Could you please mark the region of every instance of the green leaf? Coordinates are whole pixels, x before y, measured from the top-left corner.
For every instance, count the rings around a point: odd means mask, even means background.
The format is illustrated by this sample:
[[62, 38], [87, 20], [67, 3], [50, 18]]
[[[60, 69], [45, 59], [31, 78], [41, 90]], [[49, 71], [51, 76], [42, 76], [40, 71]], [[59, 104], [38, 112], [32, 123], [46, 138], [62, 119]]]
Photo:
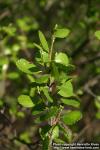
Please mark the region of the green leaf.
[[30, 74], [33, 74], [31, 70], [30, 69], [37, 67], [33, 64], [22, 58], [20, 59], [16, 62], [17, 67], [18, 67], [22, 72]]
[[42, 145], [42, 149], [45, 150], [49, 150], [49, 137], [47, 137], [43, 140]]
[[48, 135], [49, 131], [50, 131], [51, 127], [50, 125], [47, 125], [39, 129], [40, 134], [42, 139], [44, 140]]
[[12, 80], [15, 80], [19, 78], [19, 74], [16, 72], [12, 72], [8, 73], [8, 78]]
[[33, 102], [31, 98], [27, 95], [20, 95], [18, 98], [18, 100], [19, 104], [25, 107], [34, 107], [35, 104]]
[[64, 124], [64, 127], [61, 123], [59, 127], [60, 127], [60, 131], [61, 129], [65, 137], [69, 143], [72, 141], [72, 135], [73, 137], [71, 129], [67, 126]]
[[39, 84], [43, 83], [47, 83], [49, 78], [49, 75], [43, 75], [35, 79], [36, 83], [41, 83]]
[[99, 110], [100, 108], [100, 102], [96, 100], [95, 101], [95, 105]]
[[55, 141], [53, 142], [60, 144], [64, 144], [65, 142], [61, 139], [57, 138], [53, 140]]
[[62, 98], [61, 100], [64, 104], [72, 106], [78, 108], [80, 107], [80, 102], [76, 100], [72, 99], [64, 99]]
[[99, 119], [100, 119], [100, 112], [99, 110], [96, 114], [96, 118]]
[[0, 55], [0, 67], [4, 65], [9, 63], [9, 61], [7, 57], [2, 56], [2, 58]]
[[40, 52], [41, 54], [43, 50], [41, 46], [35, 43], [32, 44], [36, 47], [36, 48], [40, 50]]
[[47, 120], [56, 115], [57, 115], [58, 111], [58, 109], [55, 105], [54, 107], [49, 108], [47, 112], [40, 117], [40, 118], [42, 121]]
[[59, 127], [57, 126], [55, 126], [52, 132], [52, 139], [55, 139], [59, 137]]
[[59, 52], [61, 53], [56, 53], [55, 58], [55, 62], [58, 63], [62, 64], [66, 66], [69, 64], [69, 60], [67, 55], [65, 53]]
[[27, 144], [31, 143], [30, 135], [28, 131], [25, 132], [20, 134], [19, 139], [20, 137], [20, 141], [21, 140], [27, 143]]
[[48, 44], [44, 35], [40, 30], [39, 33], [39, 38], [42, 46], [45, 51], [48, 52], [49, 50]]
[[54, 36], [57, 38], [64, 38], [68, 36], [70, 32], [70, 30], [65, 28], [61, 28], [63, 29], [56, 29], [55, 33], [54, 31]]
[[56, 63], [56, 65], [58, 68], [60, 72], [64, 72], [65, 73], [70, 74], [75, 70], [75, 66], [68, 64], [67, 66], [60, 63]]
[[49, 61], [49, 57], [48, 53], [43, 50], [41, 46], [35, 43], [34, 42], [34, 46], [38, 48], [40, 51], [41, 56], [41, 60], [45, 63]]
[[31, 83], [34, 83], [35, 82], [35, 78], [31, 75], [27, 74], [27, 77]]
[[44, 104], [38, 104], [34, 107], [33, 107], [32, 111], [32, 115], [36, 115], [39, 114], [45, 110], [45, 108]]
[[57, 67], [55, 63], [52, 63], [52, 70], [51, 68], [52, 72], [52, 73], [56, 80], [59, 80], [59, 72]]
[[42, 87], [42, 90], [48, 101], [52, 103], [53, 101], [52, 97], [49, 95], [48, 87], [44, 87], [43, 89]]
[[82, 113], [79, 111], [72, 111], [65, 113], [62, 118], [62, 120], [63, 120], [65, 124], [69, 125], [73, 125], [74, 124], [82, 118]]
[[30, 94], [28, 94], [32, 97], [34, 97], [35, 96], [36, 88], [34, 88], [34, 87], [30, 89]]
[[100, 30], [99, 30], [95, 32], [95, 37], [100, 40]]
[[[39, 49], [39, 52], [41, 56], [41, 60], [43, 61], [43, 59], [42, 54], [43, 50], [41, 46], [35, 43], [33, 43], [36, 48]], [[36, 60], [38, 59], [40, 58], [36, 58]]]
[[49, 56], [47, 52], [43, 51], [42, 50], [41, 57], [43, 62], [45, 63], [49, 62]]
[[67, 129], [64, 133], [64, 135], [67, 139], [69, 143], [71, 143], [73, 135], [72, 136], [72, 131], [69, 129]]
[[68, 97], [73, 96], [73, 88], [72, 84], [70, 80], [68, 80], [68, 81], [62, 84], [59, 88], [60, 89], [58, 93], [59, 94], [64, 97]]
[[97, 96], [94, 102], [95, 102], [95, 107], [96, 105], [97, 109], [100, 109], [100, 96]]

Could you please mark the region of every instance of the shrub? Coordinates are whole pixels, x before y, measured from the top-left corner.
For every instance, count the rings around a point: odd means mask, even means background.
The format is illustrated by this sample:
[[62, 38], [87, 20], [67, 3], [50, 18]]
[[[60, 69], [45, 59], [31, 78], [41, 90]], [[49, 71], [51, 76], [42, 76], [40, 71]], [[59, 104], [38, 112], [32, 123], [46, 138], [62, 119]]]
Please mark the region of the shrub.
[[[66, 53], [56, 51], [54, 47], [54, 44], [57, 38], [66, 38], [69, 34], [70, 33], [69, 29], [63, 28], [59, 28], [55, 26], [52, 37], [51, 38], [51, 45], [50, 47], [44, 35], [41, 31], [38, 32], [40, 41], [40, 45], [34, 43], [34, 49], [36, 50], [34, 63], [30, 62], [23, 58], [19, 59], [16, 63], [17, 67], [24, 73], [25, 73], [31, 83], [31, 89], [29, 95], [23, 95], [23, 94], [18, 97], [18, 101], [20, 105], [30, 108], [33, 115], [38, 117], [34, 121], [34, 122], [40, 125], [39, 131], [41, 139], [43, 150], [51, 149], [51, 145], [53, 141], [55, 142], [64, 143], [64, 141], [71, 142], [73, 137], [72, 132], [70, 128], [70, 126], [74, 124], [81, 119], [82, 115], [80, 111], [78, 110], [74, 110], [72, 109], [73, 107], [79, 110], [80, 104], [79, 100], [77, 100], [73, 91], [72, 78], [70, 75], [71, 69], [72, 71], [74, 67], [71, 63], [70, 65], [70, 60]], [[60, 137], [63, 135], [63, 139]]]

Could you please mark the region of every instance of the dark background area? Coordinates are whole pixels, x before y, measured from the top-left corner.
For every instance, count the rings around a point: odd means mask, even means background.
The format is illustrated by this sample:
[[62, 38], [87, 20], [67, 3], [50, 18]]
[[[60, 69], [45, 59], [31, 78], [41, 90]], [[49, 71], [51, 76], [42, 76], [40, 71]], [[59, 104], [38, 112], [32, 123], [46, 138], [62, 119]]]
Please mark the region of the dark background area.
[[100, 0], [35, 0], [0, 0], [0, 150], [25, 150], [38, 149], [39, 142], [40, 138], [38, 132], [38, 127], [34, 123], [35, 118], [31, 115], [29, 110], [21, 107], [18, 105], [17, 100], [18, 95], [23, 92], [26, 93], [30, 90], [29, 86], [29, 82], [25, 75], [18, 70], [15, 64], [17, 59], [23, 57], [30, 61], [34, 61], [35, 55], [33, 42], [39, 42], [38, 35], [38, 30], [42, 30], [46, 36], [49, 41], [50, 36], [56, 23], [61, 27], [68, 27], [71, 31], [70, 35], [64, 40], [56, 40], [55, 48], [59, 51], [63, 51], [67, 53], [71, 60], [71, 61], [76, 67], [72, 74], [74, 77], [73, 81], [74, 87], [74, 91], [77, 96], [81, 102], [81, 109], [83, 113], [83, 117], [81, 121], [74, 126], [73, 127], [73, 134], [77, 135], [75, 141], [84, 142], [100, 142], [100, 103], [97, 105], [97, 99], [100, 99], [100, 41], [95, 36], [95, 31], [100, 30]]

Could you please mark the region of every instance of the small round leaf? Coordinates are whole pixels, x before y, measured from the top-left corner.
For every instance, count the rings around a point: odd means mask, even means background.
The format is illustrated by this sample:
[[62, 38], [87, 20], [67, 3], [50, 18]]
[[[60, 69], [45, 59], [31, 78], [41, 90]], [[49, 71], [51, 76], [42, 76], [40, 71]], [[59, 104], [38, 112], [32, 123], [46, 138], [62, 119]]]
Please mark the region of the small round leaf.
[[100, 40], [100, 30], [99, 30], [95, 32], [95, 37]]
[[59, 52], [61, 53], [56, 53], [55, 58], [55, 62], [58, 63], [65, 65], [68, 65], [69, 64], [69, 60], [67, 55], [65, 53]]
[[57, 38], [64, 38], [68, 36], [70, 32], [70, 30], [65, 28], [61, 28], [63, 29], [56, 29], [55, 33], [54, 31], [54, 36]]
[[60, 90], [59, 90], [58, 94], [64, 97], [68, 97], [73, 96], [73, 87], [71, 81], [70, 80], [64, 83], [60, 86]]
[[37, 66], [35, 66], [35, 65], [22, 58], [20, 59], [16, 62], [17, 67], [23, 72], [25, 73], [32, 74], [32, 71], [29, 70]]
[[27, 95], [20, 95], [18, 98], [18, 103], [23, 106], [26, 107], [34, 107], [34, 104], [31, 98]]
[[67, 105], [72, 106], [78, 108], [80, 107], [80, 102], [76, 100], [72, 99], [62, 99], [64, 98], [61, 99], [62, 103], [63, 103]]
[[82, 113], [79, 111], [69, 111], [71, 112], [66, 112], [68, 113], [64, 114], [62, 118], [65, 124], [66, 123], [68, 125], [73, 125], [74, 124], [82, 118]]
[[55, 126], [52, 132], [52, 139], [55, 139], [59, 137], [59, 127], [57, 126]]

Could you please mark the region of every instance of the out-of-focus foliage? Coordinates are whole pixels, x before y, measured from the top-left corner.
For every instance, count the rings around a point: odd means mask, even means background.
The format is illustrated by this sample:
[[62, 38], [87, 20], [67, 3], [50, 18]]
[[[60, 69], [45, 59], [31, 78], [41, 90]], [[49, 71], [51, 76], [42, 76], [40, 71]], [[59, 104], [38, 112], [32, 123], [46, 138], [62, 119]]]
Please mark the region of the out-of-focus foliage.
[[[20, 58], [26, 59], [31, 62], [34, 62], [36, 54], [39, 55], [35, 50], [35, 45], [33, 42], [37, 43], [39, 42], [37, 34], [37, 30], [42, 30], [45, 34], [49, 42], [48, 36], [50, 37], [51, 29], [53, 29], [55, 24], [59, 24], [59, 29], [63, 26], [69, 28], [71, 31], [68, 38], [64, 40], [56, 39], [55, 49], [61, 52], [67, 52], [68, 56], [71, 56], [71, 62], [77, 67], [71, 66], [73, 69], [72, 74], [75, 78], [73, 82], [76, 96], [81, 100], [81, 108], [84, 114], [83, 118], [79, 124], [73, 126], [73, 133], [78, 135], [78, 133], [90, 124], [89, 129], [77, 140], [90, 141], [100, 141], [99, 132], [100, 134], [100, 129], [98, 121], [100, 118], [99, 98], [100, 92], [100, 39], [99, 33], [100, 31], [100, 9], [99, 0], [76, 0], [74, 3], [73, 0], [62, 0], [64, 1], [56, 0], [20, 0], [0, 0], [0, 108], [1, 112], [0, 117], [0, 130], [3, 126], [2, 135], [7, 135], [6, 142], [9, 144], [3, 144], [3, 136], [0, 136], [0, 145], [3, 150], [2, 145], [7, 149], [13, 150], [19, 149], [23, 146], [22, 143], [26, 144], [28, 148], [31, 143], [35, 150], [39, 142], [39, 136], [37, 130], [38, 126], [34, 125], [34, 117], [30, 113], [30, 111], [19, 106], [17, 98], [20, 93], [34, 95], [35, 91], [33, 86], [30, 90], [30, 85], [34, 82], [30, 75], [27, 76], [17, 69], [15, 62]], [[45, 51], [43, 59], [46, 63], [47, 59], [46, 51]], [[15, 137], [15, 131], [18, 134]], [[61, 57], [58, 54], [57, 58]], [[70, 73], [70, 66], [68, 69]], [[91, 129], [91, 132], [88, 131]], [[8, 137], [9, 134], [10, 140]], [[62, 142], [56, 139], [57, 141]], [[39, 60], [39, 56], [37, 59]], [[37, 122], [39, 121], [37, 118]], [[58, 126], [55, 130], [57, 130]], [[93, 130], [95, 127], [95, 131]], [[26, 143], [30, 143], [29, 145]], [[56, 75], [56, 69], [55, 72]]]

